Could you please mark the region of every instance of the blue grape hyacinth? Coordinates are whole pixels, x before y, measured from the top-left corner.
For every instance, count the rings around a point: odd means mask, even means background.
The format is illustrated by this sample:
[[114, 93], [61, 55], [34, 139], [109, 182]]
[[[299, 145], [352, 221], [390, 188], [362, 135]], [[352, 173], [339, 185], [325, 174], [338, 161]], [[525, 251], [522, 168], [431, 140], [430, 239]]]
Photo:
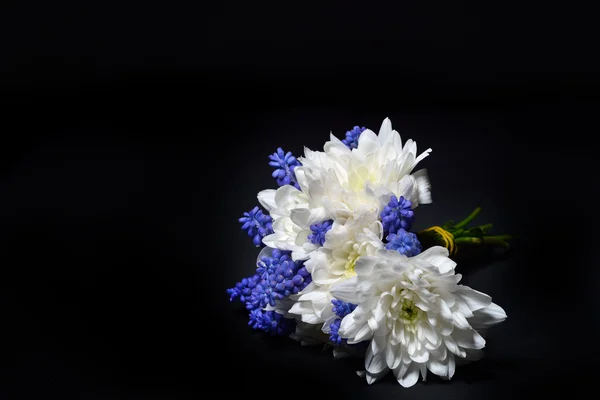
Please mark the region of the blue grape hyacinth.
[[344, 317], [352, 312], [356, 308], [356, 304], [348, 303], [335, 299], [332, 302], [332, 309], [338, 318], [335, 319], [330, 325], [330, 340], [333, 344], [340, 345], [345, 342], [345, 339], [341, 338], [338, 333], [341, 322]]
[[247, 302], [247, 308], [252, 309], [259, 308], [263, 308], [268, 305], [275, 306], [275, 301], [283, 299], [304, 289], [312, 280], [310, 273], [308, 272], [301, 261], [293, 261], [291, 258], [291, 252], [274, 249], [271, 256], [262, 256], [258, 264], [257, 273], [260, 277], [260, 279], [252, 291]]
[[227, 293], [230, 295], [230, 301], [233, 301], [237, 298], [239, 298], [241, 302], [245, 303], [251, 298], [252, 292], [255, 288], [260, 280], [260, 274], [255, 274], [254, 276], [247, 278], [242, 279], [241, 281], [236, 284], [233, 288], [227, 289]]
[[276, 152], [269, 156], [270, 161], [269, 165], [275, 168], [272, 176], [277, 179], [277, 183], [281, 186], [286, 185], [292, 185], [298, 189], [300, 189], [295, 176], [294, 169], [302, 164], [293, 156], [291, 152], [284, 152], [283, 148], [278, 148]]
[[314, 224], [310, 226], [311, 231], [312, 233], [308, 235], [307, 239], [314, 244], [318, 244], [322, 247], [325, 241], [325, 236], [327, 232], [332, 228], [333, 220], [327, 220], [320, 223]]
[[279, 314], [274, 311], [267, 311], [260, 309], [256, 309], [251, 311], [248, 325], [254, 329], [266, 332], [274, 336], [286, 336], [293, 332], [295, 325], [295, 321], [292, 319], [288, 319]]
[[256, 247], [260, 246], [264, 237], [272, 233], [273, 233], [272, 224], [272, 219], [270, 215], [266, 214], [256, 205], [252, 210], [245, 212], [239, 220], [239, 222], [243, 224], [241, 228], [247, 232], [249, 236], [253, 238], [253, 242]]
[[398, 251], [400, 253], [409, 257], [417, 255], [421, 252], [422, 248], [421, 244], [416, 235], [401, 228], [395, 234], [391, 233], [385, 238], [388, 242], [385, 249]]
[[358, 147], [358, 144], [359, 138], [363, 131], [367, 130], [366, 129], [365, 127], [354, 126], [352, 129], [346, 132], [345, 137], [342, 141], [345, 145], [351, 149], [354, 149]]
[[380, 215], [382, 221], [384, 232], [395, 232], [401, 228], [406, 230], [410, 229], [414, 220], [414, 212], [412, 208], [412, 202], [402, 196], [399, 198], [392, 196]]

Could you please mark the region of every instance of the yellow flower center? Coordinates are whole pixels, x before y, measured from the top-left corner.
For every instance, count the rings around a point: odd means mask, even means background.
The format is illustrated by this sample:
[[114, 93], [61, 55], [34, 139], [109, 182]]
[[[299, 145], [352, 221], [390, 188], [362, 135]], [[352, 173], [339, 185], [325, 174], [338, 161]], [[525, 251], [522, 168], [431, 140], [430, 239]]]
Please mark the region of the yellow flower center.
[[405, 299], [399, 304], [400, 308], [399, 317], [407, 323], [413, 322], [417, 319], [419, 314], [419, 310], [414, 304], [411, 300]]
[[348, 260], [345, 266], [345, 270], [344, 275], [345, 278], [350, 278], [356, 276], [355, 268], [356, 260], [358, 259], [359, 255], [357, 252], [353, 251], [348, 255]]

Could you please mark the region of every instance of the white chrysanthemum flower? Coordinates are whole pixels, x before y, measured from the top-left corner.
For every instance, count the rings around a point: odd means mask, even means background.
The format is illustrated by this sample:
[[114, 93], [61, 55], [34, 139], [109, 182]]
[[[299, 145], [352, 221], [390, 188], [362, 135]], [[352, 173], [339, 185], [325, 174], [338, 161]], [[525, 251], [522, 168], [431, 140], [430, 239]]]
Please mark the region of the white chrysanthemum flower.
[[275, 306], [267, 305], [265, 308], [266, 311], [273, 311], [288, 319], [293, 319], [297, 322], [294, 331], [290, 335], [291, 338], [299, 342], [303, 346], [324, 345], [329, 343], [329, 336], [322, 331], [320, 325], [310, 324], [302, 321], [300, 316], [296, 314], [290, 313], [290, 308], [297, 302], [291, 298], [284, 298], [286, 299], [276, 300]]
[[413, 207], [431, 202], [430, 185], [426, 170], [421, 170], [412, 174], [413, 170], [420, 161], [429, 155], [430, 148], [418, 156], [416, 143], [410, 138], [403, 146], [400, 136], [392, 127], [391, 122], [387, 117], [382, 124], [378, 135], [367, 129], [361, 133], [356, 149], [351, 149], [332, 134], [324, 146], [324, 153], [305, 149], [305, 156], [298, 158], [302, 165], [295, 169], [296, 178], [303, 192], [308, 195], [309, 208], [325, 208], [328, 219], [345, 218], [364, 211], [380, 211], [388, 202], [392, 195], [405, 197], [413, 203]]
[[291, 251], [293, 260], [304, 260], [319, 247], [308, 239], [311, 225], [327, 220], [336, 220], [343, 222], [347, 217], [357, 216], [366, 211], [373, 211], [377, 213], [388, 203], [391, 195], [403, 196], [411, 201], [415, 208], [418, 204], [431, 203], [430, 184], [425, 169], [412, 173], [417, 163], [427, 156], [431, 149], [417, 156], [416, 142], [409, 140], [403, 145], [399, 133], [392, 129], [390, 120], [386, 118], [383, 122], [378, 135], [367, 129], [360, 135], [357, 148], [352, 150], [333, 135], [325, 144], [323, 152], [313, 151], [305, 148], [305, 156], [300, 158], [302, 165], [294, 169], [301, 191], [290, 185], [285, 185], [276, 190], [263, 190], [258, 195], [258, 200], [269, 212], [273, 220], [273, 234], [266, 236], [263, 241], [267, 246]]
[[275, 190], [271, 189], [262, 191], [258, 194], [258, 199], [261, 204], [269, 213], [273, 220], [273, 233], [264, 237], [262, 242], [268, 247], [291, 251], [293, 260], [305, 260], [311, 252], [316, 250], [318, 246], [308, 240], [308, 236], [311, 232], [310, 226], [326, 219], [324, 208], [308, 209], [308, 198], [306, 194], [290, 185], [285, 185]]
[[485, 341], [478, 331], [496, 324], [507, 318], [503, 309], [491, 301], [490, 296], [459, 284], [461, 275], [454, 272], [456, 263], [449, 258], [447, 249], [437, 246], [411, 258], [394, 251], [379, 250], [374, 256], [363, 256], [356, 262], [355, 271], [357, 276], [334, 285], [330, 290], [337, 299], [359, 305], [342, 320], [338, 335], [348, 339], [349, 344], [371, 339], [365, 360], [367, 382], [371, 384], [391, 370], [402, 386], [409, 387], [416, 383], [420, 375], [425, 379], [428, 370], [442, 378], [451, 379], [455, 369], [455, 358], [473, 360], [481, 357]]
[[313, 324], [324, 324], [327, 329], [327, 323], [334, 315], [332, 308], [330, 288], [332, 284], [355, 276], [355, 264], [357, 259], [362, 256], [374, 254], [378, 249], [382, 249], [384, 245], [382, 241], [383, 231], [382, 225], [375, 212], [366, 212], [357, 216], [346, 219], [343, 224], [335, 221], [326, 235], [324, 245], [310, 255], [304, 265], [312, 277], [312, 281], [299, 295], [298, 302], [293, 305], [290, 312], [301, 316], [302, 321]]

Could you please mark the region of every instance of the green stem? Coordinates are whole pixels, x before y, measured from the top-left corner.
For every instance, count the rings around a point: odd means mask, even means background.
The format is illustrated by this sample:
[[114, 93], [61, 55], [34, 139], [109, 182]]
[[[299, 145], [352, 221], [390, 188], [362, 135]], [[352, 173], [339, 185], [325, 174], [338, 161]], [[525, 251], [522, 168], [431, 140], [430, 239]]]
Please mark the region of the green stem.
[[456, 239], [455, 238], [454, 242], [456, 245], [463, 244], [480, 244], [483, 242], [481, 238], [473, 237], [461, 237]]
[[464, 231], [464, 229], [460, 229], [456, 230], [453, 230], [451, 231], [452, 235], [456, 238], [460, 237], [460, 233], [461, 235]]
[[487, 224], [479, 226], [480, 229], [485, 233], [492, 228], [492, 224], [490, 223]]
[[463, 220], [454, 226], [454, 229], [460, 229], [464, 227], [472, 221], [481, 211], [481, 207], [477, 207], [472, 213]]

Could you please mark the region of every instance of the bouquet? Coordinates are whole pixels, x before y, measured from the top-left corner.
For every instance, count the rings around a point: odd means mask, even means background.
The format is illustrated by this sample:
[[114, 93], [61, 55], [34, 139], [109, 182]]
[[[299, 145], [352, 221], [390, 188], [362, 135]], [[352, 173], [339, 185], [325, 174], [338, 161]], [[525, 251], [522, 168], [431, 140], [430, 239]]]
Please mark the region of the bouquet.
[[430, 148], [418, 155], [416, 142], [409, 139], [404, 144], [386, 117], [377, 134], [367, 128], [355, 126], [341, 140], [331, 134], [322, 151], [304, 150], [304, 156], [298, 158], [280, 148], [269, 157], [278, 188], [260, 191], [257, 196], [260, 205], [245, 213], [239, 221], [256, 246], [261, 247], [253, 273], [227, 291], [231, 301], [240, 300], [249, 311], [249, 327], [274, 335], [288, 336], [306, 345], [330, 345], [335, 357], [351, 355], [364, 356], [364, 371], [357, 371], [370, 385], [391, 371], [402, 387], [410, 387], [429, 373], [451, 380], [457, 363], [479, 359], [486, 342], [483, 337], [486, 329], [505, 320], [507, 313], [487, 295], [460, 283], [461, 275], [456, 273], [457, 255], [474, 246], [508, 247], [510, 236], [488, 236], [492, 224], [468, 227], [479, 212], [479, 208], [462, 221], [446, 223], [417, 232], [411, 230], [419, 206], [432, 203], [431, 186], [426, 169], [415, 170], [416, 166], [432, 152]]

